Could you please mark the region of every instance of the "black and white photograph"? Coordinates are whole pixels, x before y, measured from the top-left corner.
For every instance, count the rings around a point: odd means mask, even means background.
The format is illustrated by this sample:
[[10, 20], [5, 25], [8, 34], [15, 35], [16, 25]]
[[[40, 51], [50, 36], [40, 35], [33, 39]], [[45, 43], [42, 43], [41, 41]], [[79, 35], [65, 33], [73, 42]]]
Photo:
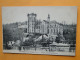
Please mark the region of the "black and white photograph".
[[54, 55], [71, 56], [75, 56], [76, 50], [76, 36], [77, 20], [77, 7], [75, 6], [16, 6], [18, 7], [14, 6], [5, 6], [7, 7], [2, 7], [2, 22], [3, 44], [3, 53], [14, 53], [29, 54], [33, 54], [50, 55]]

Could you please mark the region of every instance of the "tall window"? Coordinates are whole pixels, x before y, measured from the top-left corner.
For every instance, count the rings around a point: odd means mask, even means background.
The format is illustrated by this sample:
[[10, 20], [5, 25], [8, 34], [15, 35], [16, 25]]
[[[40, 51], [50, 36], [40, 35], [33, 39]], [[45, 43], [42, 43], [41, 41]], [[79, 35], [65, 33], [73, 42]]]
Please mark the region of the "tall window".
[[51, 33], [53, 33], [53, 30], [51, 28]]
[[55, 28], [54, 30], [54, 35], [55, 33]]
[[27, 33], [27, 28], [23, 31], [26, 33]]
[[55, 26], [56, 28], [56, 23]]

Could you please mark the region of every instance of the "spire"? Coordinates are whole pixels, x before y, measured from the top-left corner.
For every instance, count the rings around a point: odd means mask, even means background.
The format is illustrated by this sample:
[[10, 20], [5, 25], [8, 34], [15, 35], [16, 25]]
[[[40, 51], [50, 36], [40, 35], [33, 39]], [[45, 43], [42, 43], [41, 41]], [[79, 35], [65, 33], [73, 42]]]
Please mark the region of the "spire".
[[48, 19], [50, 19], [50, 15], [48, 13]]
[[47, 20], [49, 23], [50, 19], [50, 15], [48, 14]]
[[49, 35], [49, 32], [50, 28], [49, 30], [50, 24], [50, 17], [49, 13], [47, 18], [48, 24], [48, 26], [47, 31]]

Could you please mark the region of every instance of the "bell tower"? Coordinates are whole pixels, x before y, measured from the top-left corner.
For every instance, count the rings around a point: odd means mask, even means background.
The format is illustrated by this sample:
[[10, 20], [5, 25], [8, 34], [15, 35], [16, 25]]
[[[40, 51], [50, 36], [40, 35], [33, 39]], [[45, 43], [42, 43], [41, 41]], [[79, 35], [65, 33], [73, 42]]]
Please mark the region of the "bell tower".
[[49, 13], [47, 19], [48, 23], [47, 30], [48, 34], [49, 34], [50, 22], [50, 17]]
[[50, 15], [48, 13], [48, 21], [50, 21]]

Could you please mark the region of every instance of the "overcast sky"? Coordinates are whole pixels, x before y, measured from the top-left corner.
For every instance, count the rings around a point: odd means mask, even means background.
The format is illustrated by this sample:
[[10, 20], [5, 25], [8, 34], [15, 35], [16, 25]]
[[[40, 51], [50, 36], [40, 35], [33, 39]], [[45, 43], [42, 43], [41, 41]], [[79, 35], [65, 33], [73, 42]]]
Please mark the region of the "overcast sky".
[[48, 14], [50, 14], [50, 19], [51, 21], [54, 20], [61, 23], [65, 21], [66, 24], [70, 24], [78, 22], [77, 21], [77, 7], [75, 6], [25, 6], [23, 7], [2, 7], [2, 23], [4, 24], [18, 22], [23, 22], [28, 20], [27, 14], [30, 13], [36, 13], [37, 15], [37, 19], [43, 20], [47, 20]]

